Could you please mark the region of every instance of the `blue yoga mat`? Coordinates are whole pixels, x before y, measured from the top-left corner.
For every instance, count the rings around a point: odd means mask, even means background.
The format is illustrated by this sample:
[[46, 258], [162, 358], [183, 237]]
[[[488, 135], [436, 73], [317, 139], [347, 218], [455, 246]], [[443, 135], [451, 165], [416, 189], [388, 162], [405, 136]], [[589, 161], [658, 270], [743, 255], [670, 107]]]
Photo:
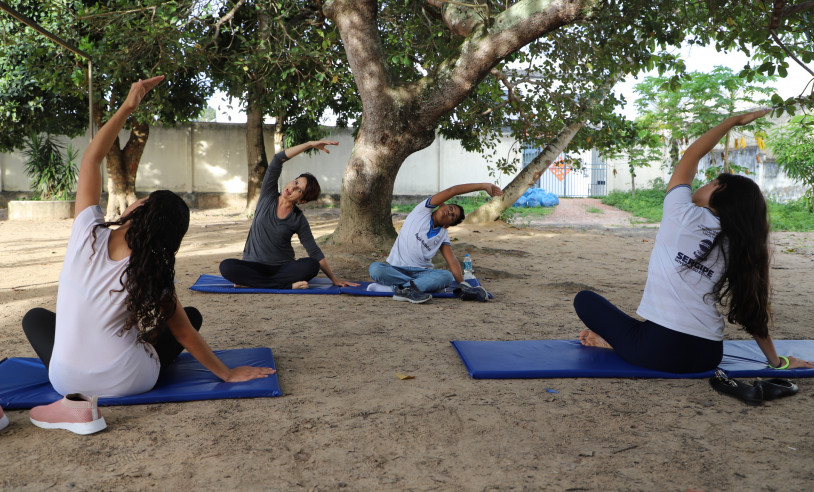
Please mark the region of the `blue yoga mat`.
[[[659, 378], [671, 379], [690, 378], [706, 378], [712, 376], [714, 371], [685, 374], [670, 373], [642, 368], [625, 362], [613, 350], [582, 346], [578, 340], [528, 340], [524, 341], [451, 341], [472, 378], [481, 379], [548, 378]], [[775, 370], [767, 367], [765, 358], [755, 341], [724, 341], [724, 357], [719, 367], [732, 377], [781, 377], [785, 378], [814, 377], [814, 369]], [[814, 340], [774, 340], [778, 353], [814, 361]]]
[[[241, 383], [225, 383], [195, 360], [190, 354], [185, 352], [181, 354], [160, 377], [155, 388], [148, 392], [131, 396], [99, 399], [99, 405], [122, 405], [199, 400], [263, 397], [274, 397], [282, 395], [277, 374]], [[38, 358], [11, 358], [0, 361], [0, 405], [5, 409], [23, 409], [51, 403], [62, 398], [51, 386], [45, 367]], [[273, 356], [269, 347], [214, 351], [228, 367], [244, 366], [275, 367]]]
[[221, 293], [244, 294], [256, 293], [275, 294], [319, 294], [336, 295], [340, 294], [340, 287], [333, 284], [331, 280], [326, 278], [316, 278], [309, 281], [309, 288], [305, 289], [271, 289], [244, 287], [236, 288], [233, 283], [220, 276], [204, 274], [200, 276], [196, 282], [190, 288], [190, 290], [211, 293]]
[[[344, 294], [377, 297], [393, 297], [393, 292], [369, 291], [365, 289], [374, 282], [361, 282], [361, 286], [355, 287], [351, 286], [341, 287], [340, 292]], [[457, 282], [454, 282], [442, 291], [433, 292], [429, 293], [436, 298], [454, 298], [456, 297], [453, 292], [454, 288], [458, 285]], [[466, 282], [473, 286], [478, 286], [482, 284], [476, 279], [468, 280]], [[488, 295], [490, 299], [494, 297], [489, 293]]]

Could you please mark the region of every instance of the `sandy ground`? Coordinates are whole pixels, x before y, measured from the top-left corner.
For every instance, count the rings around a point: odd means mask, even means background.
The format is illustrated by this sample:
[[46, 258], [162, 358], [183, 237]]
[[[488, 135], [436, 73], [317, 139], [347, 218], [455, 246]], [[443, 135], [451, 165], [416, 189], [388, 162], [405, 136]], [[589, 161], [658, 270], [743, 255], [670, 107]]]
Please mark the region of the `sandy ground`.
[[[197, 306], [204, 315], [203, 333], [215, 349], [267, 346], [273, 349], [284, 397], [269, 399], [226, 400], [103, 408], [109, 429], [90, 437], [40, 429], [28, 422], [28, 411], [8, 411], [11, 426], [0, 432], [0, 488], [7, 490], [570, 490], [811, 490], [814, 479], [814, 439], [814, 381], [799, 379], [800, 394], [753, 408], [714, 392], [705, 380], [564, 379], [538, 380], [471, 380], [448, 341], [456, 339], [486, 340], [573, 339], [582, 327], [571, 306], [576, 291], [593, 288], [630, 313], [638, 306], [656, 228], [652, 225], [635, 225], [630, 216], [590, 200], [564, 200], [552, 216], [515, 225], [460, 226], [451, 231], [457, 256], [472, 254], [477, 275], [496, 297], [490, 303], [465, 303], [450, 298], [416, 306], [383, 298], [332, 296], [211, 295], [186, 290], [201, 273], [216, 273], [219, 260], [239, 256], [250, 224], [233, 210], [197, 211], [178, 257], [177, 270], [182, 302]], [[19, 328], [23, 313], [37, 305], [54, 309], [58, 276], [71, 221], [27, 222], [0, 220], [0, 357], [35, 356]], [[775, 258], [773, 273], [776, 338], [811, 338], [814, 234], [774, 234]], [[366, 279], [367, 264], [385, 255], [326, 250], [330, 263], [343, 279]], [[316, 235], [328, 234], [336, 225], [336, 211], [317, 209], [307, 212]], [[744, 334], [728, 326], [728, 338], [743, 339]], [[397, 373], [413, 375], [415, 379], [399, 380]]]

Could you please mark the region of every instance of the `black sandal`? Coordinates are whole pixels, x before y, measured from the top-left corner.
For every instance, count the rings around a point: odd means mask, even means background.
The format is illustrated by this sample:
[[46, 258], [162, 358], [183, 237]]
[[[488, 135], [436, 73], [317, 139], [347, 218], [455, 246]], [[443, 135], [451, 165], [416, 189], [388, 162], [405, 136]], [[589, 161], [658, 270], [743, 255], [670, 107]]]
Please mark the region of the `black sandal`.
[[753, 386], [741, 381], [730, 378], [720, 369], [716, 369], [715, 375], [708, 380], [713, 389], [723, 394], [735, 397], [748, 405], [756, 406], [762, 404], [764, 400], [763, 386], [756, 384]]
[[767, 401], [796, 394], [799, 390], [798, 386], [789, 379], [773, 378], [774, 379], [762, 380], [758, 380], [754, 381], [754, 386], [761, 388], [763, 395], [763, 399]]

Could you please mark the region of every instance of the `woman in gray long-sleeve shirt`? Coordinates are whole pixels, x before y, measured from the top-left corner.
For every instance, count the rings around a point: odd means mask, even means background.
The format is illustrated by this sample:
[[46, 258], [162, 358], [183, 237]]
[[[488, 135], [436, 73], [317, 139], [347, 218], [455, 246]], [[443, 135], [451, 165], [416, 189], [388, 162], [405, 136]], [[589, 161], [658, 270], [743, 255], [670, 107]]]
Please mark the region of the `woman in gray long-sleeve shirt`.
[[[277, 153], [272, 160], [266, 172], [249, 234], [244, 248], [242, 260], [228, 259], [220, 263], [220, 271], [222, 276], [237, 286], [283, 289], [303, 289], [308, 287], [308, 281], [315, 277], [321, 269], [335, 285], [344, 286], [357, 284], [340, 280], [333, 273], [320, 249], [314, 240], [307, 219], [297, 205], [317, 199], [321, 191], [317, 179], [309, 173], [302, 174], [285, 186], [282, 192], [278, 191], [278, 183], [284, 162], [308, 149], [318, 149], [328, 153], [326, 145], [338, 145], [335, 141], [321, 140], [304, 143]], [[309, 256], [305, 258], [296, 259], [290, 238], [296, 233]]]

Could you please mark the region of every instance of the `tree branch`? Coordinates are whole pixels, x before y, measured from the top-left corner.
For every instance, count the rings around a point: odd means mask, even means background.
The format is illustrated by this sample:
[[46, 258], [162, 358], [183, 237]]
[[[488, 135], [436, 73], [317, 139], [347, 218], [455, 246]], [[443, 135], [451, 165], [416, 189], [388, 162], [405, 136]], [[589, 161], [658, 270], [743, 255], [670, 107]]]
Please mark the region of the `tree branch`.
[[[786, 54], [805, 70], [813, 76], [814, 76], [814, 72], [810, 69], [792, 53], [787, 48], [782, 42], [776, 34], [775, 29], [770, 29], [770, 33], [775, 42], [783, 49]], [[814, 2], [811, 3], [814, 4]]]
[[220, 29], [223, 24], [232, 20], [234, 17], [238, 9], [245, 4], [246, 0], [239, 0], [231, 10], [219, 20], [215, 25], [215, 32], [209, 42], [204, 46], [204, 50], [211, 45], [215, 43], [219, 35]]

